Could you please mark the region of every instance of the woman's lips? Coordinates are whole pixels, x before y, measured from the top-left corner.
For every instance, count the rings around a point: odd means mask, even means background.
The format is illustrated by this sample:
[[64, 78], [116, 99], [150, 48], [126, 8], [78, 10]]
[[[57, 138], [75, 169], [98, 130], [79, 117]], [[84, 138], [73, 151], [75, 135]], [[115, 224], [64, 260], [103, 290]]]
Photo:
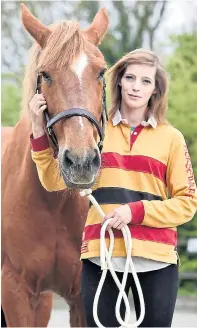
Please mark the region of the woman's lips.
[[136, 95], [128, 94], [129, 97], [133, 99], [140, 99], [141, 97]]

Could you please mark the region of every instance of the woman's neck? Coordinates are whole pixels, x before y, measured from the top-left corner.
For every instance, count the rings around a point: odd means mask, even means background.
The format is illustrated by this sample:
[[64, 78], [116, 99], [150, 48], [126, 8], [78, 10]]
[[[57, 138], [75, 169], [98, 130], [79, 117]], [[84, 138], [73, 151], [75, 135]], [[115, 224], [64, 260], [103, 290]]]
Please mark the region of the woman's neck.
[[145, 120], [146, 111], [146, 107], [138, 108], [129, 108], [126, 106], [125, 106], [122, 104], [120, 109], [122, 118], [127, 119], [128, 122], [130, 126], [137, 126], [144, 120]]

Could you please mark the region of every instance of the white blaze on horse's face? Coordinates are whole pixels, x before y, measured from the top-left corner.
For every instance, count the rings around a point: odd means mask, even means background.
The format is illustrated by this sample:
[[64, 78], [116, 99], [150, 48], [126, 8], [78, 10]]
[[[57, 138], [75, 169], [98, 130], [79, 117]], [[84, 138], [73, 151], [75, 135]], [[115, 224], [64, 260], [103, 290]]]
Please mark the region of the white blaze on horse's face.
[[[82, 53], [73, 63], [71, 66], [72, 71], [73, 71], [78, 78], [79, 80], [81, 90], [82, 92], [82, 77], [86, 67], [88, 64], [88, 56], [84, 53]], [[82, 131], [84, 128], [84, 126], [83, 122], [82, 117], [79, 117], [79, 121], [81, 129]]]
[[82, 80], [83, 72], [84, 72], [86, 67], [88, 64], [88, 56], [84, 53], [82, 53], [73, 63], [71, 66], [72, 71], [75, 73], [78, 78], [80, 83], [80, 87], [82, 88]]

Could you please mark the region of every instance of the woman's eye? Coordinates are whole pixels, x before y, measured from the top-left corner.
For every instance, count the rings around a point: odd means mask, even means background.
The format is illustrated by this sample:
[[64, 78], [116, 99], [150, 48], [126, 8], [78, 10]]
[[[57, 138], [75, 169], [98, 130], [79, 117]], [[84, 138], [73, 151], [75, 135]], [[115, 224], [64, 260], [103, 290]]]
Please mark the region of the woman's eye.
[[144, 80], [145, 83], [150, 84], [152, 82], [149, 80]]
[[128, 80], [133, 80], [133, 77], [131, 75], [127, 75], [124, 77]]

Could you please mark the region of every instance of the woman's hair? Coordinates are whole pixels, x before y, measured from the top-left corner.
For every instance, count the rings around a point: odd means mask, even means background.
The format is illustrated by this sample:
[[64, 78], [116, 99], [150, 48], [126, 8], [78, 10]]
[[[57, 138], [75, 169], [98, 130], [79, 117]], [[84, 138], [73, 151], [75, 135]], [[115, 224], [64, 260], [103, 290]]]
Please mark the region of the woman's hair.
[[111, 108], [109, 112], [109, 117], [112, 119], [117, 109], [120, 109], [122, 97], [121, 94], [121, 87], [119, 84], [124, 73], [128, 65], [134, 64], [145, 65], [156, 67], [155, 83], [155, 87], [156, 93], [152, 95], [149, 101], [146, 114], [147, 119], [151, 114], [154, 116], [158, 123], [168, 123], [165, 117], [167, 108], [167, 92], [168, 86], [166, 74], [160, 62], [158, 57], [151, 51], [142, 49], [137, 49], [130, 52], [124, 56], [108, 71], [111, 76], [111, 97], [112, 103]]

